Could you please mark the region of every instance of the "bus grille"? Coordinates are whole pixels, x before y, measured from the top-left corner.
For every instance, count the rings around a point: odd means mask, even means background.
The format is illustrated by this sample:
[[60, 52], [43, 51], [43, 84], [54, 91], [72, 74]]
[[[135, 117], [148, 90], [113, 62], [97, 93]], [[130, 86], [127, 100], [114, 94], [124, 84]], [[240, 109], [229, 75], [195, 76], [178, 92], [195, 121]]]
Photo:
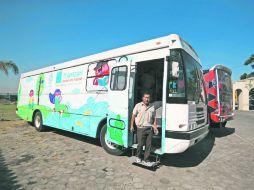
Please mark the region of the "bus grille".
[[206, 121], [205, 116], [204, 108], [202, 107], [195, 107], [197, 108], [193, 110], [189, 110], [189, 130], [193, 130], [201, 127], [204, 126]]

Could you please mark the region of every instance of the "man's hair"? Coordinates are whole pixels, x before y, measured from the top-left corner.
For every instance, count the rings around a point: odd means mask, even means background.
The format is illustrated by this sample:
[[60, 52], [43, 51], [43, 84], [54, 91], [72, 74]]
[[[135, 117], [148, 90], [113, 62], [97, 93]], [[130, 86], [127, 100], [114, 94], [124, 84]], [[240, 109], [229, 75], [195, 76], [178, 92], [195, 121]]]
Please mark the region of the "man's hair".
[[143, 94], [143, 98], [146, 94], [147, 95], [151, 96], [152, 95], [148, 92], [146, 90]]

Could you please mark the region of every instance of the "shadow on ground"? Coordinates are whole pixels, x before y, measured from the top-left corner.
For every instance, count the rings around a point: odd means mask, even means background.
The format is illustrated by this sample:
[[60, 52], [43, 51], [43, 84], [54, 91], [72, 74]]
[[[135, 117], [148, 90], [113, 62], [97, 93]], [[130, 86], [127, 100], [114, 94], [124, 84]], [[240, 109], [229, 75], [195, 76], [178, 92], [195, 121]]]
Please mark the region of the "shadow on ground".
[[17, 178], [14, 172], [12, 172], [9, 168], [8, 170], [8, 165], [5, 160], [2, 154], [2, 152], [0, 149], [0, 189], [3, 190], [1, 189], [5, 190], [20, 189], [21, 187], [17, 182]]
[[166, 166], [181, 167], [193, 167], [198, 165], [209, 155], [212, 150], [212, 149], [215, 144], [215, 139], [218, 138], [224, 137], [232, 134], [236, 131], [235, 130], [234, 128], [211, 128], [209, 133], [206, 138], [191, 148], [186, 151], [186, 152], [178, 154], [167, 154], [162, 157], [161, 162], [162, 164]]
[[[224, 137], [232, 134], [235, 132], [235, 128], [211, 128], [207, 137], [197, 144], [183, 153], [177, 154], [165, 154], [161, 159], [161, 164], [166, 166], [181, 167], [193, 167], [198, 165], [204, 160], [205, 160], [212, 150], [212, 149], [215, 144], [215, 139], [218, 138]], [[50, 131], [63, 136], [75, 139], [80, 141], [98, 146], [101, 146], [100, 143], [99, 139], [97, 139], [74, 133], [57, 129], [51, 129]], [[131, 151], [127, 151], [125, 155], [126, 156], [131, 156]]]
[[72, 138], [86, 143], [92, 144], [97, 146], [101, 146], [100, 143], [99, 139], [94, 138], [83, 135], [70, 132], [58, 129], [52, 129], [51, 132], [53, 131], [54, 133], [65, 136], [66, 137]]

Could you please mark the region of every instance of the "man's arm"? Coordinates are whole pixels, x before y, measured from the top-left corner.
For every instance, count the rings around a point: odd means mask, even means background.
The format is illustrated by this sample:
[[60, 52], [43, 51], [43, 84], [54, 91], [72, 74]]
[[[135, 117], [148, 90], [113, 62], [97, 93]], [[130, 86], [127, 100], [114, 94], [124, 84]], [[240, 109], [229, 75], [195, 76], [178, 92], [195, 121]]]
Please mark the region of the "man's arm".
[[159, 132], [157, 128], [156, 119], [156, 112], [155, 110], [154, 117], [154, 122], [153, 129], [156, 136]]
[[134, 130], [134, 126], [135, 116], [136, 115], [132, 114], [131, 123], [130, 131], [133, 132]]
[[134, 126], [135, 118], [137, 114], [137, 106], [136, 104], [133, 110], [131, 121], [131, 125], [130, 130], [132, 133], [134, 130]]

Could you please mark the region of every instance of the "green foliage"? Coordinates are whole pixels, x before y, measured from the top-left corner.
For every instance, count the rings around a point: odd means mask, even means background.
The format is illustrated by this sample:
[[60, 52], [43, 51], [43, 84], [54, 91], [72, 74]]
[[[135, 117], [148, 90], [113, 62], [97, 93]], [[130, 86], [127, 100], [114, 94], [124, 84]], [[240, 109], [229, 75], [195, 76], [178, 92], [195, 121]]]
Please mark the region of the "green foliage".
[[3, 71], [7, 76], [9, 73], [9, 69], [10, 71], [11, 69], [16, 76], [19, 72], [19, 70], [17, 66], [14, 62], [10, 61], [1, 61], [0, 59], [0, 71]]
[[244, 65], [248, 65], [252, 63], [254, 63], [254, 54], [252, 54], [244, 63]]
[[242, 80], [247, 78], [249, 76], [247, 75], [249, 74], [245, 73], [241, 75], [240, 78]]
[[[254, 54], [252, 54], [244, 63], [244, 65], [248, 65], [253, 64], [251, 66], [254, 70], [254, 64], [251, 63], [254, 63]], [[254, 72], [252, 72], [248, 74], [246, 73], [242, 74], [240, 77], [241, 80], [244, 79], [252, 77], [254, 77]]]
[[252, 72], [248, 74], [247, 78], [254, 77], [254, 72]]

